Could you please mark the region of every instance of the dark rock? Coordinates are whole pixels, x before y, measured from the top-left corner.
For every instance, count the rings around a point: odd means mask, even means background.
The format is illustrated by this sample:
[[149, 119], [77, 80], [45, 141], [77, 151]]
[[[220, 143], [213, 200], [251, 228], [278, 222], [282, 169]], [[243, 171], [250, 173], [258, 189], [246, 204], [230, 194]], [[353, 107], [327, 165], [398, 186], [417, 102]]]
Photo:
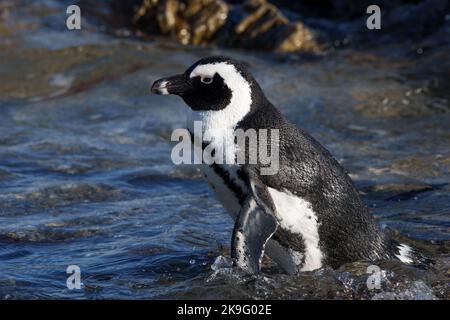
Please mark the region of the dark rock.
[[144, 26], [144, 30], [170, 35], [183, 44], [201, 44], [208, 43], [217, 32], [225, 23], [228, 16], [229, 7], [222, 0], [190, 0], [186, 1], [172, 0], [155, 0], [153, 1], [143, 1], [141, 5], [136, 11], [134, 18], [134, 22], [140, 26]]
[[431, 33], [444, 23], [446, 14], [449, 9], [449, 0], [428, 0], [413, 4], [408, 4], [397, 6], [388, 12], [383, 19], [383, 32], [395, 33], [391, 36], [396, 37], [412, 39], [420, 39], [430, 34]]
[[411, 184], [394, 183], [392, 184], [388, 184], [376, 185], [372, 187], [367, 191], [374, 193], [383, 198], [384, 200], [389, 201], [407, 200], [415, 197], [419, 194], [433, 190], [433, 186], [426, 184], [419, 183]]
[[406, 174], [410, 176], [414, 176], [423, 175], [431, 177], [439, 177], [442, 173], [436, 163], [427, 159], [419, 158], [415, 156], [397, 160], [392, 163], [391, 167], [393, 172], [397, 172], [401, 174]]
[[320, 52], [320, 47], [313, 32], [301, 22], [292, 22], [275, 6], [264, 0], [250, 0], [241, 5], [230, 5], [221, 0], [144, 0], [136, 10], [133, 21], [137, 27], [150, 33], [170, 35], [182, 44], [192, 44], [196, 45], [209, 43], [215, 41], [223, 45], [227, 46], [251, 49], [272, 50], [283, 52], [305, 51], [310, 52]]
[[[169, 35], [183, 44], [204, 44], [213, 42], [224, 46], [262, 50], [271, 50], [281, 52], [303, 52], [320, 53], [333, 47], [346, 46], [351, 45], [393, 43], [400, 41], [419, 41], [437, 31], [446, 21], [450, 7], [450, 0], [385, 0], [371, 1], [329, 0], [318, 2], [310, 0], [295, 1], [279, 0], [249, 0], [245, 1], [225, 0], [138, 0], [123, 1], [114, 0], [115, 6], [123, 14], [134, 12], [133, 24], [138, 29], [150, 34], [158, 34]], [[373, 31], [366, 28], [367, 6], [375, 4], [381, 8], [382, 18], [382, 29]], [[446, 33], [440, 33], [437, 41], [442, 41]]]
[[246, 2], [242, 7], [236, 7], [234, 11], [241, 11], [241, 18], [237, 20], [233, 28], [232, 32], [228, 33], [225, 43], [232, 46], [252, 49], [273, 50], [281, 52], [308, 51], [306, 52], [319, 52], [320, 48], [315, 39], [314, 33], [301, 22], [290, 22], [288, 18], [276, 7], [265, 0], [251, 0]]

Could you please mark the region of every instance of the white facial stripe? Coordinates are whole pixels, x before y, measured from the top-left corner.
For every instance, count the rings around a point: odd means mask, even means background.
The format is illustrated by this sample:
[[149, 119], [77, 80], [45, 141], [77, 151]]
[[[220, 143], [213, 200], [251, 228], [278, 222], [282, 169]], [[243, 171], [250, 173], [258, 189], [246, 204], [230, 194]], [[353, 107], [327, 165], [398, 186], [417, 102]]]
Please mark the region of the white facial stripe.
[[204, 77], [213, 77], [215, 73], [219, 73], [220, 66], [218, 65], [231, 66], [234, 70], [234, 66], [224, 63], [213, 63], [211, 64], [206, 64], [197, 66], [191, 73], [189, 77], [193, 78], [197, 76]]
[[216, 63], [197, 66], [191, 73], [190, 77], [200, 76], [203, 77], [213, 77], [217, 73], [223, 78], [225, 83], [232, 93], [230, 104], [225, 109], [218, 111], [211, 111], [218, 115], [216, 118], [217, 121], [215, 126], [232, 128], [250, 111], [251, 101], [252, 103], [250, 85], [236, 69], [233, 65], [222, 62], [220, 63]]
[[203, 123], [203, 131], [205, 132], [211, 130], [215, 132], [212, 134], [221, 134], [219, 130], [234, 129], [238, 122], [244, 118], [246, 114], [250, 111], [250, 107], [252, 102], [251, 95], [251, 90], [249, 82], [239, 73], [233, 65], [223, 62], [218, 63], [214, 63], [197, 66], [190, 74], [191, 78], [196, 76], [207, 77], [212, 77], [217, 73], [223, 78], [225, 83], [232, 93], [231, 99], [229, 105], [224, 109], [215, 111], [211, 110], [206, 111], [194, 112], [197, 115], [192, 115], [188, 121], [195, 119], [201, 120]]

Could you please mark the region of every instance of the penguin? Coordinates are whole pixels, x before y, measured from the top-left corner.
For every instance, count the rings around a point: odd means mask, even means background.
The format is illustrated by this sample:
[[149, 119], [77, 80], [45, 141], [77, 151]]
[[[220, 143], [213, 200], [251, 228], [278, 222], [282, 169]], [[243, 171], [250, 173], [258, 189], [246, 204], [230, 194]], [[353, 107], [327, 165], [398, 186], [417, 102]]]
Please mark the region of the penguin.
[[152, 84], [151, 91], [156, 94], [179, 96], [191, 108], [188, 125], [189, 131], [193, 136], [191, 122], [195, 119], [202, 121], [202, 130], [213, 132], [202, 143], [224, 143], [223, 135], [227, 135], [230, 130], [243, 130], [278, 129], [278, 142], [279, 158], [278, 171], [274, 174], [262, 174], [265, 163], [222, 163], [202, 164], [201, 170], [220, 201], [235, 221], [231, 243], [231, 256], [234, 265], [248, 273], [255, 274], [260, 272], [262, 259], [265, 253], [286, 273], [295, 274], [328, 266], [336, 269], [343, 264], [360, 260], [370, 261], [396, 259], [408, 264], [418, 263], [424, 258], [411, 247], [388, 238], [379, 227], [360, 197], [351, 179], [344, 169], [325, 147], [306, 132], [288, 121], [266, 97], [263, 91], [244, 63], [222, 56], [214, 56], [201, 59], [188, 68], [184, 73], [157, 80]]

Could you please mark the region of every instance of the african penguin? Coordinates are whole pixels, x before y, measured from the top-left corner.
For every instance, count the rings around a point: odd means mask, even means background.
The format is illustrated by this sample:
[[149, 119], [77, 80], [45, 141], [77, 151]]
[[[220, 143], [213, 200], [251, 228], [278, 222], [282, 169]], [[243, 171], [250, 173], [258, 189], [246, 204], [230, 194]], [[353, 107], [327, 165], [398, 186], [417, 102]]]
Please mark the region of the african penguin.
[[238, 129], [279, 129], [279, 171], [272, 175], [260, 174], [264, 165], [259, 162], [255, 164], [202, 164], [202, 171], [219, 199], [235, 221], [232, 239], [231, 254], [234, 264], [250, 273], [258, 273], [264, 252], [286, 272], [292, 274], [316, 269], [326, 265], [336, 268], [345, 263], [360, 260], [398, 259], [405, 263], [415, 263], [421, 257], [410, 247], [391, 240], [381, 231], [361, 199], [353, 183], [343, 168], [324, 147], [307, 133], [289, 122], [268, 100], [260, 87], [243, 63], [224, 57], [208, 57], [200, 60], [187, 69], [184, 73], [155, 81], [151, 89], [153, 93], [166, 95], [171, 94], [180, 96], [191, 109], [188, 126], [192, 134], [192, 120], [201, 120], [203, 132], [213, 131], [203, 143], [224, 143], [223, 135], [228, 135], [230, 131]]

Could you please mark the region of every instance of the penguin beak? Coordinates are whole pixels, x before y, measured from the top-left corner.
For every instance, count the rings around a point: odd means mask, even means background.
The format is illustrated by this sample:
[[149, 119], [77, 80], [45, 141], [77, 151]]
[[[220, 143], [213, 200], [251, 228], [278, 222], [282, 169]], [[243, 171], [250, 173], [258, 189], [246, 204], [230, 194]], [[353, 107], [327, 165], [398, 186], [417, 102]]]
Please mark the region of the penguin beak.
[[156, 80], [153, 84], [151, 88], [151, 92], [157, 94], [166, 95], [171, 94], [178, 95], [182, 95], [188, 90], [192, 88], [189, 82], [186, 78], [184, 74], [180, 74]]

